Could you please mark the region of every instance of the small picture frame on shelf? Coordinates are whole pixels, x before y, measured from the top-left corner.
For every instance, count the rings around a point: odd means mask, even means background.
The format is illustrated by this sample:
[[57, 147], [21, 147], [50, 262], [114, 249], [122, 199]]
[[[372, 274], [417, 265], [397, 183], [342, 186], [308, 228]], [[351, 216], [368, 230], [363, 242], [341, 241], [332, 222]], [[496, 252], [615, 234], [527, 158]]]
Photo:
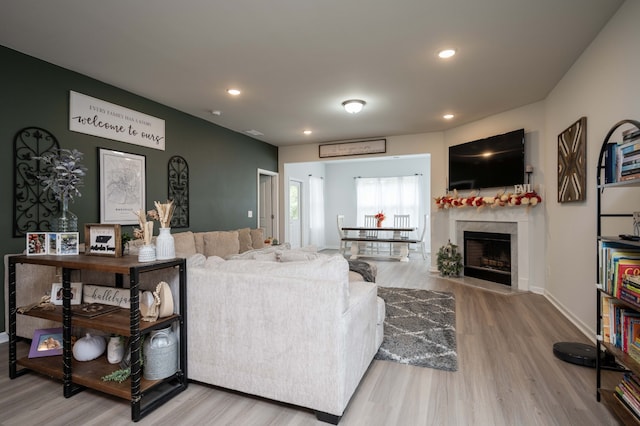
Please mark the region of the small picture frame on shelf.
[[[82, 296], [83, 284], [80, 282], [70, 282], [72, 296], [70, 304], [73, 305], [79, 305], [82, 300]], [[53, 283], [51, 293], [51, 303], [55, 305], [63, 305], [63, 288], [62, 283]]]
[[61, 327], [56, 328], [42, 329], [35, 330], [28, 357], [31, 358], [43, 357], [61, 355], [63, 350], [63, 331]]
[[32, 233], [27, 233], [26, 240], [26, 255], [46, 255], [49, 251], [48, 246], [49, 240], [46, 232], [36, 232]]
[[48, 233], [49, 243], [48, 245], [49, 249], [49, 253], [55, 255], [79, 255], [79, 232], [62, 232], [60, 233]]
[[85, 254], [90, 255], [116, 257], [122, 256], [121, 231], [121, 226], [118, 224], [85, 224]]

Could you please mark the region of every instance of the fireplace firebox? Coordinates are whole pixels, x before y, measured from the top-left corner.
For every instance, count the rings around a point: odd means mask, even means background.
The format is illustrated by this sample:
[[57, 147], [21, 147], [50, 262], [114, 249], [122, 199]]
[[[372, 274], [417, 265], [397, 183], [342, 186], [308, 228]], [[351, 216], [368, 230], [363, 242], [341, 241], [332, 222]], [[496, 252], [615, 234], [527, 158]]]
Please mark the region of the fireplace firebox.
[[510, 286], [512, 285], [511, 260], [511, 234], [487, 232], [464, 231], [464, 275], [468, 277], [473, 277]]

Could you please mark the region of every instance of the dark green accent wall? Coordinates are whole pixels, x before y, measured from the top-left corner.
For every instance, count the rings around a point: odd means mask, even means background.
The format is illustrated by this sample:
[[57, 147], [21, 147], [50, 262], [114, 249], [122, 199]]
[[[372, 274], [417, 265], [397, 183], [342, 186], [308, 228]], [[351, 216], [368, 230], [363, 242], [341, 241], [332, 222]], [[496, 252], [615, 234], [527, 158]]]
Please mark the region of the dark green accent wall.
[[[80, 231], [84, 230], [84, 223], [99, 223], [98, 165], [97, 147], [146, 155], [146, 207], [152, 209], [154, 200], [163, 201], [167, 199], [167, 162], [172, 155], [181, 155], [188, 161], [190, 173], [190, 231], [235, 229], [256, 226], [256, 213], [252, 219], [247, 217], [247, 210], [257, 211], [257, 169], [278, 171], [277, 147], [248, 137], [99, 81], [0, 46], [0, 186], [0, 199], [4, 200], [0, 212], [0, 250], [3, 254], [23, 252], [25, 245], [24, 238], [13, 238], [12, 223], [13, 199], [13, 139], [19, 130], [26, 127], [41, 127], [52, 133], [63, 148], [75, 148], [84, 153], [84, 163], [88, 169], [82, 194], [69, 208], [78, 215]], [[68, 131], [69, 90], [78, 92], [165, 120], [166, 151], [162, 151]], [[5, 313], [4, 290], [0, 294], [0, 331], [5, 330]], [[130, 233], [131, 226], [124, 229]]]

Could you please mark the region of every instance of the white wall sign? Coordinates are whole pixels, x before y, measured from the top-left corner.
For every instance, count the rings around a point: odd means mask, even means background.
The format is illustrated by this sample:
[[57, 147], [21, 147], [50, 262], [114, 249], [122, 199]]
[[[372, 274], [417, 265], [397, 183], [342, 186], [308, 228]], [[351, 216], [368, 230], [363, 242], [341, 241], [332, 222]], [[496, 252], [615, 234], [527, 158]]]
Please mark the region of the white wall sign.
[[322, 158], [342, 156], [361, 155], [367, 154], [382, 153], [386, 153], [386, 139], [379, 139], [375, 140], [370, 140], [327, 144], [319, 145], [319, 157]]
[[77, 132], [142, 146], [161, 150], [165, 150], [165, 121], [148, 115], [76, 92], [70, 90], [69, 130]]
[[130, 308], [130, 296], [131, 294], [129, 289], [118, 288], [114, 287], [85, 284], [83, 288], [83, 299], [84, 303], [100, 303], [128, 309]]

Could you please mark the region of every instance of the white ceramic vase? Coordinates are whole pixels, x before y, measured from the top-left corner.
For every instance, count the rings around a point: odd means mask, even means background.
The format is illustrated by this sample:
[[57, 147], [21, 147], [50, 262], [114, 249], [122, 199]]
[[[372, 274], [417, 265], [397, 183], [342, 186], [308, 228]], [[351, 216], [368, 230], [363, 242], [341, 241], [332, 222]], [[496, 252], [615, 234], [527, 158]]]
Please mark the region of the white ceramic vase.
[[141, 262], [148, 262], [155, 261], [156, 259], [156, 251], [155, 247], [151, 244], [145, 244], [139, 249], [138, 256], [138, 261]]
[[116, 364], [121, 362], [124, 356], [125, 348], [123, 344], [123, 339], [119, 336], [111, 336], [107, 346], [107, 359], [110, 364]]
[[156, 239], [156, 260], [162, 260], [171, 259], [175, 258], [175, 243], [173, 235], [170, 234], [171, 228], [160, 228], [158, 237]]

